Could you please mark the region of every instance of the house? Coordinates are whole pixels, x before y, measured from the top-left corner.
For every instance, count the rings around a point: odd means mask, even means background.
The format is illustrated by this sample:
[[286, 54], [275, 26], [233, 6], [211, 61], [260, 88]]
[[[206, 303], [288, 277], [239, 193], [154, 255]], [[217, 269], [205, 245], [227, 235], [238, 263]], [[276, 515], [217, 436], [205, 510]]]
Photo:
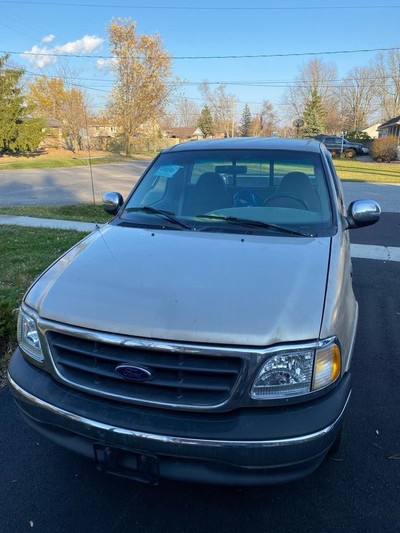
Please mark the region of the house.
[[377, 123], [372, 125], [367, 128], [363, 129], [362, 132], [367, 134], [368, 135], [373, 139], [374, 139], [378, 138], [379, 134], [378, 128], [383, 124], [381, 123]]
[[399, 138], [400, 140], [400, 115], [399, 115], [382, 124], [378, 127], [379, 137], [384, 137], [388, 135], [393, 135]]
[[196, 126], [192, 127], [171, 127], [164, 130], [167, 137], [173, 138], [177, 138], [181, 140], [196, 140], [203, 139], [204, 135], [201, 129]]
[[60, 148], [64, 144], [64, 140], [62, 130], [62, 124], [59, 120], [53, 119], [44, 119], [44, 127], [42, 131], [47, 134], [45, 138], [44, 138], [40, 145], [41, 148]]

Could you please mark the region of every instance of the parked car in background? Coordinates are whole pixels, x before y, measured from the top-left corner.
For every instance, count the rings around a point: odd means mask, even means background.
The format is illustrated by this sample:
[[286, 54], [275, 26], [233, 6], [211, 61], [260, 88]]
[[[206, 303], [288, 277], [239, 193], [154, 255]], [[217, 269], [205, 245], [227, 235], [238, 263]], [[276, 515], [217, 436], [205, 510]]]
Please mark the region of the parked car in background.
[[19, 347], [12, 357], [8, 372], [10, 388], [27, 422], [46, 437], [92, 459], [100, 470], [155, 484], [160, 477], [220, 484], [255, 485], [291, 481], [313, 472], [339, 439], [343, 418], [351, 393], [351, 363], [359, 310], [353, 291], [348, 230], [377, 222], [381, 208], [371, 200], [354, 201], [346, 211], [341, 185], [326, 147], [315, 140], [243, 138], [188, 142], [165, 150], [151, 163], [125, 202], [116, 191], [104, 196], [105, 209], [116, 217], [89, 235], [48, 268], [27, 291], [19, 311], [18, 332]]
[[366, 155], [370, 152], [369, 148], [361, 143], [351, 142], [345, 139], [340, 136], [336, 136], [326, 135], [321, 134], [314, 137], [317, 140], [323, 143], [331, 153], [333, 155], [339, 155], [342, 151], [348, 157], [353, 157], [357, 155]]

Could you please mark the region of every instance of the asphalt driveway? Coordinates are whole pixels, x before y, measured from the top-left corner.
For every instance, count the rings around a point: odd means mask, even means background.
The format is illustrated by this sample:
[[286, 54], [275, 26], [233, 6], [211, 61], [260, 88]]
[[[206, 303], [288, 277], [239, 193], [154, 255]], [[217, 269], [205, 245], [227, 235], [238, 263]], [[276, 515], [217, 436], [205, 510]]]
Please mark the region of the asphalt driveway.
[[15, 533], [34, 530], [46, 533], [79, 531], [92, 532], [206, 532], [258, 531], [269, 532], [305, 531], [320, 532], [398, 532], [400, 528], [400, 417], [400, 367], [398, 363], [400, 344], [400, 263], [355, 259], [354, 264], [354, 286], [360, 305], [360, 323], [353, 363], [353, 392], [347, 413], [342, 444], [338, 452], [324, 462], [315, 473], [301, 481], [292, 484], [262, 488], [241, 489], [169, 482], [165, 480], [158, 488], [151, 487], [97, 472], [92, 463], [48, 441], [26, 426], [20, 416], [7, 387], [0, 392], [1, 431], [0, 436], [0, 491], [2, 498], [0, 517], [0, 532]]

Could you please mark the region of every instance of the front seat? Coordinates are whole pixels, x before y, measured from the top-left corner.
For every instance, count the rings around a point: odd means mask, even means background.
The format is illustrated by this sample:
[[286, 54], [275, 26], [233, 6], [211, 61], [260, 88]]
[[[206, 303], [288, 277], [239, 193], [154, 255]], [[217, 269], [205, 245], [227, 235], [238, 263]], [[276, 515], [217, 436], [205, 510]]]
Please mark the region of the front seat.
[[203, 214], [217, 209], [221, 209], [232, 206], [232, 199], [227, 190], [223, 179], [218, 173], [212, 172], [206, 172], [201, 175], [193, 189], [191, 196], [186, 204], [184, 209], [186, 213], [193, 216]]
[[265, 205], [276, 207], [283, 207], [299, 209], [305, 209], [315, 211], [320, 211], [320, 204], [318, 198], [313, 189], [310, 178], [304, 172], [290, 172], [283, 177], [275, 193], [268, 197], [264, 204]]

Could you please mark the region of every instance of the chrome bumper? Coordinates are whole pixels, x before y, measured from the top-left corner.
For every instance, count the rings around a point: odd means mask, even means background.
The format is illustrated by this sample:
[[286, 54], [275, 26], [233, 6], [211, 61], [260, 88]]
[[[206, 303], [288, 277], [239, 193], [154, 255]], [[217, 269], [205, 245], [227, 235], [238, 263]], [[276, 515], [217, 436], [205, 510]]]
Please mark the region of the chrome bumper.
[[[351, 390], [340, 414], [335, 421], [323, 429], [314, 433], [289, 438], [269, 440], [220, 440], [179, 437], [138, 431], [111, 425], [78, 415], [51, 404], [29, 393], [21, 387], [8, 375], [11, 390], [19, 406], [33, 427], [51, 439], [67, 447], [93, 458], [93, 443], [100, 442], [115, 446], [147, 451], [162, 456], [185, 459], [219, 462], [247, 469], [275, 469], [299, 464], [320, 458], [318, 464], [332, 445], [340, 429], [343, 415], [350, 397]], [[79, 449], [74, 448], [78, 435], [82, 437]]]

